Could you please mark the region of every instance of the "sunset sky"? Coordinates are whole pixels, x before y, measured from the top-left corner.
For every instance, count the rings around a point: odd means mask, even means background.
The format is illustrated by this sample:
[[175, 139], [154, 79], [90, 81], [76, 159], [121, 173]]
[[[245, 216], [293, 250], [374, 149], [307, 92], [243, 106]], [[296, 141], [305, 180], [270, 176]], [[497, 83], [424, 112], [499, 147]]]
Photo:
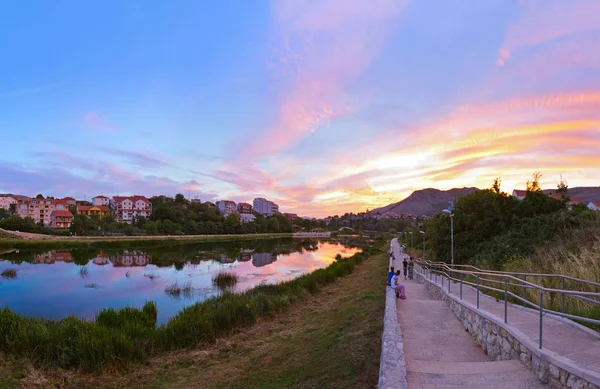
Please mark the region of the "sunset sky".
[[0, 1], [0, 193], [86, 197], [106, 195], [183, 193], [207, 201], [226, 199], [248, 201], [259, 195], [279, 202], [281, 211], [310, 216], [325, 216], [387, 205], [423, 188], [489, 187], [496, 176], [501, 176], [503, 191], [524, 187], [533, 170], [542, 172], [542, 188], [554, 188], [562, 173], [570, 186], [600, 186], [600, 0], [273, 0], [171, 1], [119, 0], [87, 1], [65, 0], [29, 2]]

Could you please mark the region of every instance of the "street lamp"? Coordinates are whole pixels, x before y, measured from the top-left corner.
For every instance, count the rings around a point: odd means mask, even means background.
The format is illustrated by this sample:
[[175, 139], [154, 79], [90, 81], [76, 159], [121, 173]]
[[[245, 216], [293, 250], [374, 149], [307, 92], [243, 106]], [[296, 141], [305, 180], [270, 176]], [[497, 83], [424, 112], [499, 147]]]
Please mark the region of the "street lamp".
[[422, 260], [425, 261], [425, 232], [423, 231], [419, 231], [419, 232], [423, 237], [423, 249]]
[[453, 212], [454, 208], [453, 203], [454, 202], [450, 201], [448, 203], [449, 205], [447, 209], [442, 210], [443, 213], [445, 213], [449, 214], [451, 223], [451, 268], [455, 267], [454, 266], [454, 249], [453, 228], [453, 220], [454, 214]]
[[409, 233], [411, 237], [411, 243], [410, 247], [413, 248], [414, 248], [414, 244], [413, 233], [412, 231], [410, 232]]

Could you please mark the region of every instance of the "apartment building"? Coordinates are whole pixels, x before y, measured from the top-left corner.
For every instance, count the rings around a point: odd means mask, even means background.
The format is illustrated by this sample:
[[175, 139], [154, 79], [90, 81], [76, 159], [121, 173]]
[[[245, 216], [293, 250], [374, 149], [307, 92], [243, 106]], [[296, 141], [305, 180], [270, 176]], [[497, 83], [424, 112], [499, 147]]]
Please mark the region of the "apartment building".
[[253, 201], [253, 207], [254, 211], [262, 215], [267, 216], [271, 216], [279, 212], [279, 206], [275, 203], [264, 198], [255, 198]]
[[216, 202], [216, 206], [222, 214], [226, 216], [230, 214], [235, 214], [237, 211], [236, 203], [232, 201], [228, 200], [222, 200]]
[[84, 206], [81, 205], [76, 207], [77, 214], [86, 215], [92, 217], [96, 217], [101, 219], [109, 215], [110, 215], [110, 207], [102, 205]]
[[152, 203], [144, 196], [134, 195], [132, 196], [114, 196], [110, 201], [110, 207], [112, 210], [116, 221], [131, 224], [137, 218], [141, 217], [148, 218], [152, 212]]
[[92, 198], [92, 204], [95, 206], [105, 206], [109, 207], [110, 205], [110, 198], [102, 195], [100, 195]]
[[66, 229], [70, 228], [74, 218], [70, 211], [66, 210], [53, 210], [51, 214], [49, 226], [52, 228], [61, 229]]
[[18, 199], [14, 197], [11, 195], [2, 195], [4, 196], [0, 196], [0, 208], [5, 209], [3, 210], [9, 211], [12, 204], [13, 205], [16, 207], [18, 203]]
[[237, 211], [241, 214], [251, 214], [253, 209], [251, 204], [241, 202], [243, 203], [237, 203]]

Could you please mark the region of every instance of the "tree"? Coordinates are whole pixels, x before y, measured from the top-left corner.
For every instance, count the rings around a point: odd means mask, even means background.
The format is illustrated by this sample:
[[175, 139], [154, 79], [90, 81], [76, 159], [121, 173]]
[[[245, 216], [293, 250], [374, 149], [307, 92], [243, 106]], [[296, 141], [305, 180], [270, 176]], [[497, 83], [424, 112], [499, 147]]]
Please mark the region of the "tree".
[[36, 197], [36, 199], [44, 199], [44, 196], [41, 194], [37, 194]]
[[9, 216], [13, 216], [17, 215], [17, 204], [13, 203], [11, 203], [9, 207], [8, 214]]
[[568, 202], [570, 199], [568, 195], [568, 184], [566, 180], [566, 178], [565, 180], [561, 174], [560, 179], [560, 180], [561, 181], [557, 182], [557, 188], [556, 193], [560, 195], [561, 199], [565, 202]]
[[176, 194], [174, 202], [180, 204], [185, 204], [187, 201], [184, 195], [180, 193]]
[[532, 174], [532, 178], [526, 182], [526, 188], [527, 192], [543, 192], [539, 183], [541, 179], [542, 175], [541, 173], [536, 171]]
[[495, 178], [495, 179], [491, 189], [494, 193], [499, 194], [501, 193], [501, 181], [499, 177]]

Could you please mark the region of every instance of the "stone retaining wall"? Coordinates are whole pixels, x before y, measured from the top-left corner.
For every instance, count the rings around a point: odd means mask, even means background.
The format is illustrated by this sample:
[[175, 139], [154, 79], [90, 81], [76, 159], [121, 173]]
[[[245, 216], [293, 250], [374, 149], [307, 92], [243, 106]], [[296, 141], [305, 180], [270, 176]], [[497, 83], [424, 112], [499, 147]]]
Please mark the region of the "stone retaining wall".
[[386, 298], [385, 305], [384, 324], [382, 340], [382, 351], [380, 361], [380, 372], [379, 376], [378, 389], [406, 389], [407, 385], [405, 361], [404, 357], [402, 331], [397, 318], [397, 313], [395, 291], [391, 288], [386, 286]]
[[565, 358], [551, 351], [539, 348], [528, 338], [518, 331], [506, 324], [501, 320], [449, 294], [439, 286], [417, 273], [418, 283], [425, 283], [428, 290], [435, 299], [442, 300], [446, 302], [465, 328], [475, 339], [483, 349], [491, 360], [497, 361], [504, 360], [518, 359], [529, 369], [535, 373], [540, 381], [547, 384], [552, 388], [600, 389], [595, 383], [600, 383], [600, 377], [596, 377], [592, 372], [579, 368]]

